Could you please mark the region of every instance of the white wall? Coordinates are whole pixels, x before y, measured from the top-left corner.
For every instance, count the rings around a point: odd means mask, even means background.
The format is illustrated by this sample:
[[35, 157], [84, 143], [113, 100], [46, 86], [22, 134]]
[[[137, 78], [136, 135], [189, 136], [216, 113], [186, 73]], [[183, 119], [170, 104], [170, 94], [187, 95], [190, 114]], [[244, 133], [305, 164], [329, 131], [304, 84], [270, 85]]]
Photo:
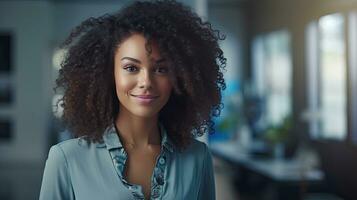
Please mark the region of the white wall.
[[[78, 25], [84, 20], [90, 17], [97, 17], [102, 15], [108, 13], [116, 12], [118, 10], [122, 7], [126, 5], [132, 1], [105, 1], [100, 3], [99, 1], [95, 2], [87, 2], [83, 1], [77, 2], [63, 1], [65, 2], [54, 2], [54, 10], [53, 14], [54, 18], [54, 37], [57, 42], [61, 42], [69, 33], [71, 29]], [[190, 6], [194, 8], [200, 5], [195, 3], [197, 0], [178, 0], [186, 5]], [[206, 0], [198, 0], [200, 1], [204, 1]]]
[[51, 16], [52, 7], [50, 3], [42, 1], [0, 1], [0, 30], [14, 32], [14, 56], [13, 77], [15, 100], [11, 107], [0, 106], [0, 115], [4, 117], [10, 116], [13, 120], [14, 128], [13, 136], [11, 142], [6, 142], [0, 141], [0, 157], [1, 163], [37, 163], [42, 161], [45, 155], [46, 138], [45, 135], [47, 127], [47, 119], [49, 104], [49, 95], [51, 90], [48, 83], [49, 79], [48, 75], [50, 71], [50, 50], [49, 45], [51, 37], [52, 15]]
[[213, 4], [209, 6], [208, 16], [208, 20], [212, 23], [213, 27], [219, 30], [226, 35], [226, 39], [221, 42], [221, 46], [227, 59], [227, 72], [225, 75], [225, 79], [229, 80], [240, 79], [242, 76], [243, 68], [246, 64], [245, 51], [246, 51], [245, 44], [246, 46], [245, 14], [243, 9], [239, 5], [231, 4], [226, 4], [223, 3], [219, 4]]
[[119, 3], [122, 1], [117, 1], [117, 3], [113, 2], [107, 2], [101, 3], [97, 2], [91, 2], [87, 3], [82, 1], [80, 2], [72, 2], [66, 1], [62, 3], [60, 2], [54, 2], [54, 10], [53, 14], [54, 18], [54, 34], [53, 36], [56, 42], [62, 42], [68, 35], [72, 29], [81, 23], [81, 22], [90, 17], [98, 17], [106, 13], [114, 12], [121, 8], [125, 4]]

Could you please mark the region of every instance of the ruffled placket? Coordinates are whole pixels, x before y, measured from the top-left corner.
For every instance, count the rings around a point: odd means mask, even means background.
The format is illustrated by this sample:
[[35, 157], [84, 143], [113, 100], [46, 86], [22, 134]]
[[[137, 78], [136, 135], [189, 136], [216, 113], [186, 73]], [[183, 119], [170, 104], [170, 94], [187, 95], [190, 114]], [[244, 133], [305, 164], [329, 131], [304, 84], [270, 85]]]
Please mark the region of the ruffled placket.
[[[126, 152], [121, 143], [114, 126], [108, 129], [104, 137], [104, 141], [112, 159], [113, 165], [118, 176], [122, 182], [132, 193], [135, 199], [136, 200], [144, 200], [144, 194], [141, 185], [133, 184], [128, 182], [124, 177], [124, 170], [125, 166], [128, 156]], [[173, 151], [172, 145], [168, 141], [166, 133], [163, 127], [161, 126], [160, 132], [162, 137], [162, 141], [161, 150], [159, 155], [156, 159], [155, 166], [151, 178], [151, 190], [150, 199], [153, 200], [161, 199], [163, 195], [164, 191], [164, 187], [166, 183], [165, 170], [167, 169], [167, 165], [169, 161], [169, 156]]]

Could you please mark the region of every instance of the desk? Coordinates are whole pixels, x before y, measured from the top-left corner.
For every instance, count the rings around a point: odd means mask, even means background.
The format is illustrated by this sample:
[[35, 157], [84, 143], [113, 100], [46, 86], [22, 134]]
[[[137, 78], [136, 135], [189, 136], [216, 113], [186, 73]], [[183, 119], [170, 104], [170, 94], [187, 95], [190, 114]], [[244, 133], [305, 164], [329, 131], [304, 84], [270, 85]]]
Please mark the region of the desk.
[[231, 163], [237, 167], [237, 169], [248, 171], [250, 173], [259, 175], [267, 181], [269, 185], [274, 187], [279, 197], [273, 199], [288, 199], [292, 199], [291, 196], [294, 192], [297, 193], [296, 199], [300, 199], [299, 194], [303, 193], [307, 190], [307, 186], [321, 185], [324, 179], [324, 175], [322, 171], [318, 169], [311, 169], [302, 162], [296, 159], [284, 160], [285, 159], [261, 158], [255, 158], [237, 144], [235, 143], [211, 143], [210, 147], [212, 154], [217, 157], [227, 161]]

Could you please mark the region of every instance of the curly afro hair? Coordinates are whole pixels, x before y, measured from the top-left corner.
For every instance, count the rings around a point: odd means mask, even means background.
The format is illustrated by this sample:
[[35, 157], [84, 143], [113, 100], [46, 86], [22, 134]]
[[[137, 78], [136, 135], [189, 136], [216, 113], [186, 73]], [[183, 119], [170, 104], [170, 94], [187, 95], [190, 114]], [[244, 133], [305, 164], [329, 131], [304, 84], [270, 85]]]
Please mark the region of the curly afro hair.
[[59, 106], [63, 107], [63, 114], [62, 119], [69, 131], [76, 137], [85, 136], [89, 142], [101, 142], [103, 134], [106, 128], [112, 125], [118, 115], [119, 109], [119, 101], [116, 94], [114, 78], [114, 54], [119, 44], [133, 33], [141, 33], [149, 41], [155, 40], [163, 58], [169, 62], [170, 79], [173, 84], [173, 91], [167, 103], [159, 113], [159, 119], [166, 129], [169, 137], [178, 148], [183, 148], [190, 144], [193, 137], [201, 136], [205, 133], [214, 131], [214, 123], [211, 117], [218, 117], [223, 106], [221, 102], [221, 93], [226, 87], [222, 72], [225, 70], [226, 60], [217, 41], [222, 40], [226, 37], [218, 31], [212, 28], [210, 23], [202, 21], [200, 17], [185, 6], [174, 1], [140, 1], [132, 4], [112, 14], [107, 14], [97, 18], [89, 18], [74, 29], [61, 46], [68, 51], [60, 68], [56, 89], [63, 89], [64, 93]]

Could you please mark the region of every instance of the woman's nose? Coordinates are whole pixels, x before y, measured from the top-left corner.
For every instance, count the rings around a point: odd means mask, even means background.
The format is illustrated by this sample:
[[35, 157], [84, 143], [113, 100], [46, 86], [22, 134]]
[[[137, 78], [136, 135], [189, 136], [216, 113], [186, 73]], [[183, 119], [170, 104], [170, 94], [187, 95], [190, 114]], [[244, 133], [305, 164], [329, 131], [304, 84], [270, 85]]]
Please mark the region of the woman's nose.
[[151, 76], [150, 72], [146, 71], [142, 71], [144, 72], [140, 73], [139, 82], [139, 87], [142, 88], [151, 88], [152, 86], [152, 74]]

